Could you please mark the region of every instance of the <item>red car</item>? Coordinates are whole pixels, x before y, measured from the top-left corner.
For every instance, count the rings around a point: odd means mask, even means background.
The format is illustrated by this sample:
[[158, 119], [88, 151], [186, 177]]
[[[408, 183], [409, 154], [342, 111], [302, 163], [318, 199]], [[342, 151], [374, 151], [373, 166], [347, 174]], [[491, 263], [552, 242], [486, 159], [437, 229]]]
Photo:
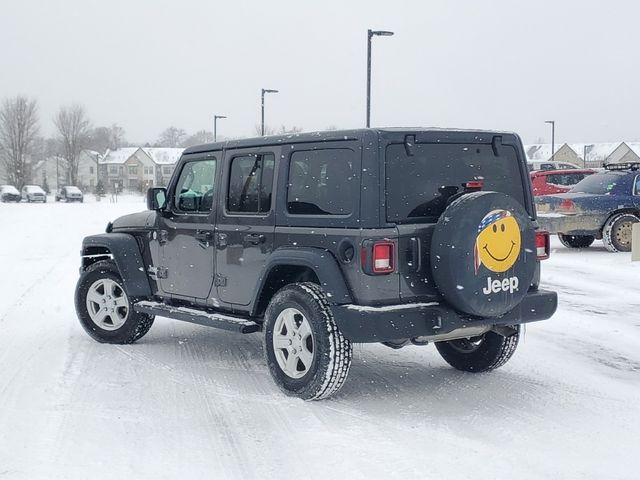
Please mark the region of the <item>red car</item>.
[[538, 196], [550, 194], [565, 193], [569, 191], [573, 186], [587, 176], [596, 172], [590, 169], [565, 169], [563, 170], [553, 170], [535, 171], [530, 173], [532, 182], [534, 196]]

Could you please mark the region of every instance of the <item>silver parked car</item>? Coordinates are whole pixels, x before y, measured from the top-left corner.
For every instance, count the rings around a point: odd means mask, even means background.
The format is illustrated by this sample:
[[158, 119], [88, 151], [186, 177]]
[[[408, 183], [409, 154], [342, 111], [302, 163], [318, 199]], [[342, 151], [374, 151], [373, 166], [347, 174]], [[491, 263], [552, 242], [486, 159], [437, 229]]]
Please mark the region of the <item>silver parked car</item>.
[[28, 202], [41, 202], [46, 203], [47, 199], [46, 194], [42, 188], [36, 185], [27, 185], [22, 188], [21, 196], [23, 200], [25, 200]]
[[55, 201], [57, 202], [59, 201], [72, 202], [74, 201], [83, 202], [83, 194], [79, 188], [75, 186], [63, 186], [55, 195]]

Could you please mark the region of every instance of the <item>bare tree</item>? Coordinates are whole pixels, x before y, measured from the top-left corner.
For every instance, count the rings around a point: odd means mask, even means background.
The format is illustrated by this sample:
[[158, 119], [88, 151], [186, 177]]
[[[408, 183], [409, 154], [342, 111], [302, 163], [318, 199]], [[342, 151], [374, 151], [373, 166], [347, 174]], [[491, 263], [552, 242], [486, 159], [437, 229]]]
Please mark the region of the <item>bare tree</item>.
[[88, 144], [90, 128], [90, 122], [86, 115], [84, 108], [80, 105], [73, 105], [69, 107], [62, 107], [54, 119], [54, 124], [58, 130], [61, 147], [62, 155], [67, 162], [68, 173], [67, 176], [69, 182], [74, 185], [77, 184], [78, 166], [81, 152]]
[[36, 138], [38, 134], [38, 124], [37, 101], [23, 96], [17, 96], [3, 102], [0, 111], [0, 158], [5, 168], [6, 181], [14, 185], [20, 189], [26, 182], [30, 181], [31, 160], [30, 155]]
[[125, 130], [114, 122], [110, 127], [102, 126], [93, 128], [88, 135], [89, 139], [87, 147], [100, 153], [104, 153], [107, 149], [116, 150], [121, 147], [126, 145]]
[[162, 132], [158, 141], [157, 145], [161, 147], [179, 147], [182, 142], [186, 136], [186, 131], [173, 126], [171, 126]]
[[[275, 135], [276, 133], [276, 129], [268, 125], [265, 125], [264, 130], [264, 135], [266, 136]], [[256, 136], [262, 136], [262, 128], [260, 124], [256, 124], [254, 127], [254, 132]]]
[[188, 147], [213, 142], [213, 133], [205, 130], [200, 130], [194, 134], [187, 137], [181, 144], [182, 147]]

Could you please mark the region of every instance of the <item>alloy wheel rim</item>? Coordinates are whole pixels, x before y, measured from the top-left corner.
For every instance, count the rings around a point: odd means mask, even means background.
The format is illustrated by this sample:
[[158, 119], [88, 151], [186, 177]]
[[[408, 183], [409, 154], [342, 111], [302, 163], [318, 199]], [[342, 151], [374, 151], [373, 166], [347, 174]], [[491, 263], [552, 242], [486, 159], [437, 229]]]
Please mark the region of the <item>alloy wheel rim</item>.
[[619, 243], [623, 245], [628, 245], [631, 241], [632, 230], [632, 226], [633, 222], [629, 221], [624, 223], [618, 228], [615, 236]]
[[96, 281], [89, 287], [86, 298], [86, 305], [89, 316], [94, 323], [102, 329], [109, 331], [117, 330], [126, 322], [129, 312], [129, 303], [126, 294], [120, 285], [116, 281], [105, 278]]
[[315, 345], [310, 323], [303, 313], [295, 308], [285, 308], [277, 317], [274, 325], [273, 338], [273, 347], [277, 363], [282, 371], [289, 377], [295, 379], [303, 377], [311, 368], [315, 349]]
[[449, 341], [450, 346], [455, 350], [461, 353], [471, 353], [477, 350], [481, 345], [485, 337], [481, 336], [479, 337], [463, 338]]

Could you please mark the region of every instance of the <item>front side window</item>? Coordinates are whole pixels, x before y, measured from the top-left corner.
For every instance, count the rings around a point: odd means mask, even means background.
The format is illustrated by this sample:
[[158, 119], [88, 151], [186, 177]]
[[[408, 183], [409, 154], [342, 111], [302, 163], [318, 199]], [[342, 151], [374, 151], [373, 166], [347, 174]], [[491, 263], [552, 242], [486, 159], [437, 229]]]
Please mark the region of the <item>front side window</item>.
[[211, 211], [213, 205], [216, 162], [216, 158], [209, 158], [206, 160], [194, 161], [185, 163], [183, 167], [176, 185], [174, 203], [175, 208], [179, 211], [185, 212], [204, 213]]
[[326, 149], [310, 151], [300, 151], [292, 154], [289, 169], [289, 179], [287, 195], [287, 208], [289, 213], [303, 215], [348, 215], [352, 213], [353, 207], [353, 200], [356, 196], [359, 189], [357, 176], [354, 171], [356, 156], [355, 152], [349, 149]]
[[233, 158], [231, 164], [228, 188], [227, 210], [231, 213], [268, 213], [271, 208], [271, 202], [275, 161], [274, 155], [270, 153], [264, 154], [252, 154]]

